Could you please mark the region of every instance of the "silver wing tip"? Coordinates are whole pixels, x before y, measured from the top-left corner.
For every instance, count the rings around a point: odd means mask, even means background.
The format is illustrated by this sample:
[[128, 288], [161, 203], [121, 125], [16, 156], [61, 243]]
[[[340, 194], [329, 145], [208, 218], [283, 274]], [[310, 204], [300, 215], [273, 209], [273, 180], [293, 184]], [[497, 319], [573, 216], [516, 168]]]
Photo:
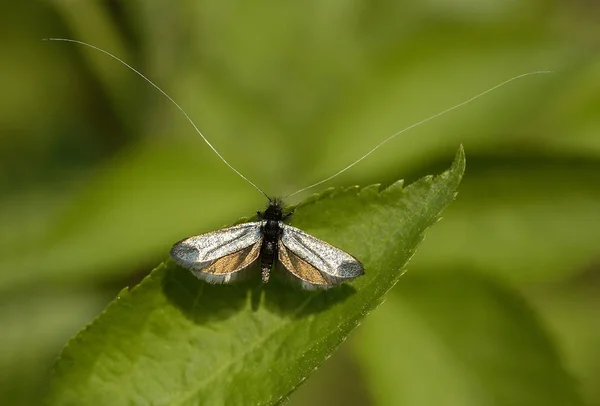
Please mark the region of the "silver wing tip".
[[344, 280], [350, 280], [360, 276], [364, 275], [365, 272], [363, 264], [357, 260], [351, 261], [343, 262], [339, 265], [337, 269], [337, 273], [335, 276]]
[[185, 257], [189, 259], [190, 255], [197, 255], [197, 250], [192, 246], [184, 244], [184, 239], [172, 246], [169, 253], [171, 257], [175, 262], [185, 260]]
[[173, 261], [178, 265], [186, 269], [194, 271], [203, 269], [213, 261], [200, 261], [198, 256], [198, 252], [197, 248], [191, 245], [186, 244], [184, 239], [173, 246], [170, 251], [170, 256]]

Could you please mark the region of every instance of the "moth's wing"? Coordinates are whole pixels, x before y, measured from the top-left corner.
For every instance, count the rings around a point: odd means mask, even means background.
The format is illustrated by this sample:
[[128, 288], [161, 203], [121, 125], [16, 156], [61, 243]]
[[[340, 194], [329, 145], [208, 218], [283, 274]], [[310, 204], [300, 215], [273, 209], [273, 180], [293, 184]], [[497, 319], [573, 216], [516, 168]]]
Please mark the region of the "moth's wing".
[[304, 289], [311, 290], [320, 288], [322, 289], [326, 289], [334, 285], [316, 268], [287, 249], [280, 240], [278, 244], [278, 261], [277, 265], [283, 266], [283, 269], [288, 271], [292, 279], [299, 283]]
[[258, 258], [262, 241], [261, 222], [251, 222], [184, 239], [174, 245], [170, 253], [172, 258], [177, 264], [190, 270], [198, 277], [212, 283], [227, 283], [242, 276], [244, 271]]
[[201, 270], [190, 270], [195, 276], [210, 283], [229, 283], [243, 279], [249, 274], [250, 268], [255, 262], [259, 256], [262, 242], [260, 241], [252, 245], [217, 259], [212, 264]]
[[351, 255], [301, 230], [280, 222], [282, 233], [279, 245], [279, 262], [292, 274], [302, 282], [302, 286], [309, 289], [320, 288], [327, 288], [340, 283], [354, 279], [364, 273], [363, 265]]

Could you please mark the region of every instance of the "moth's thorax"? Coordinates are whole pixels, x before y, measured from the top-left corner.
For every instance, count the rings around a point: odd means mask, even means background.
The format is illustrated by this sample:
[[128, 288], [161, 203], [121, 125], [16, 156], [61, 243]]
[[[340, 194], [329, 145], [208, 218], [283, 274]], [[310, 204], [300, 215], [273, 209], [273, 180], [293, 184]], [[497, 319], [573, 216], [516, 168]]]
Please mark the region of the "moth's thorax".
[[280, 221], [272, 220], [264, 220], [262, 227], [262, 232], [265, 238], [269, 240], [274, 241], [279, 237], [281, 230]]
[[265, 220], [281, 221], [283, 218], [283, 212], [280, 200], [272, 200], [267, 208], [262, 214], [262, 218]]

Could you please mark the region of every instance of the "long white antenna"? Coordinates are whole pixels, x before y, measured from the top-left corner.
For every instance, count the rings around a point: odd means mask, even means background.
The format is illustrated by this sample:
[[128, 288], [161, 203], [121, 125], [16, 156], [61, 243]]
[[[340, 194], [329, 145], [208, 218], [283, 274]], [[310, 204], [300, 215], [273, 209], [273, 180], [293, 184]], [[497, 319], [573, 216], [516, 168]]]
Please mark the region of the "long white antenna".
[[62, 38], [44, 38], [43, 41], [57, 41], [68, 42], [82, 45], [103, 53], [108, 56], [119, 62], [138, 75], [151, 85], [177, 107], [177, 108], [185, 117], [204, 141], [221, 160], [238, 175], [265, 196], [270, 201], [272, 200], [266, 193], [255, 184], [247, 178], [231, 165], [215, 148], [202, 133], [193, 121], [180, 105], [176, 102], [164, 91], [153, 82], [140, 72], [124, 61], [111, 53], [100, 48], [85, 42], [77, 40]]
[[341, 170], [325, 179], [297, 191], [286, 196], [285, 199], [329, 181], [348, 170], [366, 158], [387, 142], [393, 139], [399, 135], [416, 127], [445, 114], [453, 110], [463, 106], [481, 97], [494, 90], [515, 80], [531, 75], [552, 73], [552, 71], [535, 71], [522, 74], [511, 78], [467, 100], [440, 112], [409, 126], [390, 136], [378, 144], [363, 156]]

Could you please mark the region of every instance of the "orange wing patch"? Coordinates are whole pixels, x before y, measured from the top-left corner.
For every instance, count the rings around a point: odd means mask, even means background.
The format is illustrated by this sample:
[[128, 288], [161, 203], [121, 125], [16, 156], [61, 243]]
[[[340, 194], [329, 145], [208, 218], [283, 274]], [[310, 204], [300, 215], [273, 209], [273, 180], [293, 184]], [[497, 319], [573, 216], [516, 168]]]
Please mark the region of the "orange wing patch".
[[323, 277], [322, 273], [316, 268], [286, 248], [280, 240], [279, 242], [279, 253], [278, 258], [281, 263], [287, 270], [300, 279], [314, 285], [330, 285], [331, 283]]
[[233, 273], [248, 267], [258, 258], [260, 252], [261, 242], [259, 242], [247, 247], [243, 249], [222, 257], [216, 260], [209, 266], [201, 270], [201, 272], [210, 274], [221, 275]]

